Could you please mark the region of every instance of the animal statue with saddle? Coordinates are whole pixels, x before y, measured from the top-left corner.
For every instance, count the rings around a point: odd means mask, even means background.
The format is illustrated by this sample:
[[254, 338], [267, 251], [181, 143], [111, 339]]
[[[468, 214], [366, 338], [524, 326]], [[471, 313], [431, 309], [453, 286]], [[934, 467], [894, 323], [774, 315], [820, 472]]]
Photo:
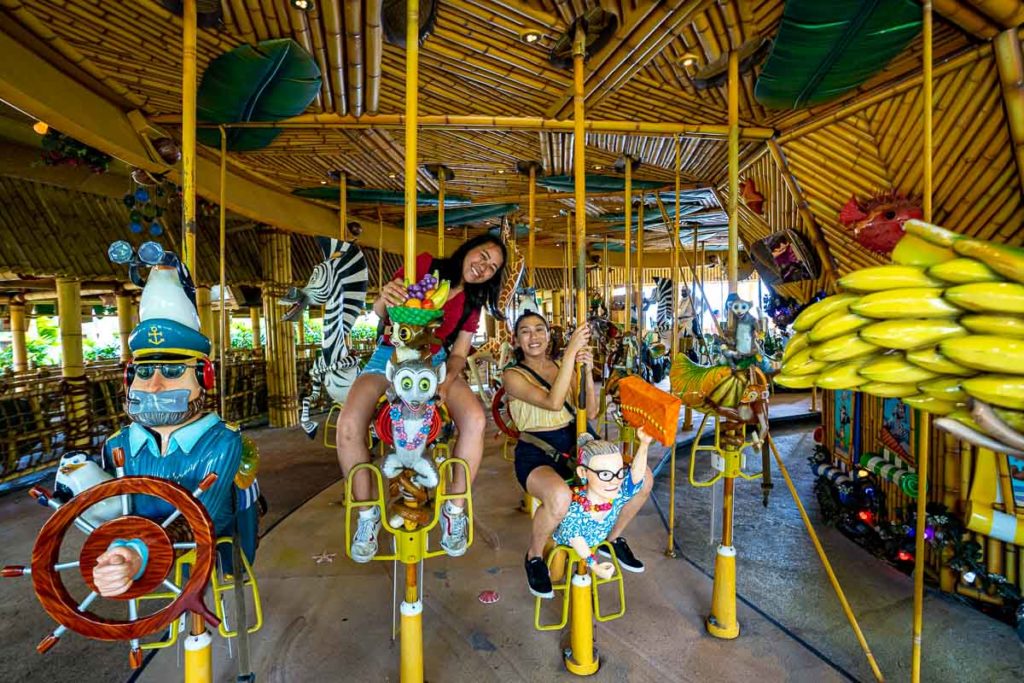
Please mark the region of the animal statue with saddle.
[[424, 293], [448, 284], [431, 281], [434, 276], [426, 275], [423, 282], [410, 286], [410, 299], [402, 306], [388, 307], [388, 313], [392, 323], [390, 337], [395, 348], [386, 366], [385, 376], [391, 384], [389, 391], [379, 402], [377, 416], [373, 423], [376, 434], [390, 450], [382, 464], [382, 472], [389, 480], [390, 522], [393, 527], [427, 525], [432, 517], [429, 507], [430, 491], [438, 486], [438, 474], [427, 451], [438, 439], [449, 420], [442, 404], [436, 399], [438, 386], [444, 381], [446, 368], [445, 364], [433, 365], [430, 345], [438, 343], [435, 333], [440, 322], [437, 308], [408, 305], [414, 301], [429, 300]]

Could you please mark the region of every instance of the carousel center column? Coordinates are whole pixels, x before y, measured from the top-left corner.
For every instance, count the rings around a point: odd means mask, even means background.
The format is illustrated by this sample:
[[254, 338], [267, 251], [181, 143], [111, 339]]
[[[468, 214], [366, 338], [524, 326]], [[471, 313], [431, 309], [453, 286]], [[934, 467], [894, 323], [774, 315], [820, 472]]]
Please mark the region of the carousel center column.
[[288, 234], [274, 231], [262, 235], [261, 250], [262, 270], [265, 280], [262, 286], [263, 316], [265, 320], [266, 362], [269, 422], [271, 427], [290, 427], [298, 424], [295, 326], [290, 322], [282, 320], [284, 310], [276, 303], [292, 284], [291, 253], [291, 240]]

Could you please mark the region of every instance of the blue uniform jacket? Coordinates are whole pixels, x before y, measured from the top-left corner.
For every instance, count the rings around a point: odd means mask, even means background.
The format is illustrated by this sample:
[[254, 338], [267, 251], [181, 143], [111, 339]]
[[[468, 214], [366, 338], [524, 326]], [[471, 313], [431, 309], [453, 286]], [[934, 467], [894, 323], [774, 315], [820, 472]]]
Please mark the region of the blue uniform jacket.
[[[259, 494], [257, 482], [242, 491], [233, 482], [241, 461], [242, 443], [238, 429], [223, 422], [217, 414], [211, 413], [171, 433], [166, 453], [161, 453], [156, 435], [136, 422], [120, 430], [106, 441], [103, 451], [103, 466], [113, 470], [111, 454], [113, 448], [122, 447], [125, 453], [125, 474], [154, 476], [175, 482], [192, 492], [209, 472], [218, 474], [216, 482], [198, 498], [212, 517], [217, 537], [232, 535], [237, 520], [243, 548], [250, 561], [254, 558], [257, 527], [257, 508], [254, 503]], [[152, 496], [133, 495], [132, 507], [135, 514], [160, 522], [175, 510], [171, 505]]]

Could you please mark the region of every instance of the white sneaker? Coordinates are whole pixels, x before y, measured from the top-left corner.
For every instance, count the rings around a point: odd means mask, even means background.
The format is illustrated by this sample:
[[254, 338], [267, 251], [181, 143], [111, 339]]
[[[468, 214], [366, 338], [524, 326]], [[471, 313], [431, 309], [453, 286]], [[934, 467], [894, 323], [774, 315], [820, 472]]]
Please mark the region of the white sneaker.
[[441, 519], [442, 536], [440, 544], [449, 557], [460, 557], [466, 553], [468, 542], [468, 519], [463, 509], [453, 506], [449, 501], [442, 506]]
[[378, 534], [381, 527], [379, 510], [375, 507], [368, 510], [361, 511], [358, 516], [358, 522], [349, 553], [352, 560], [358, 563], [366, 563], [372, 560], [378, 549]]

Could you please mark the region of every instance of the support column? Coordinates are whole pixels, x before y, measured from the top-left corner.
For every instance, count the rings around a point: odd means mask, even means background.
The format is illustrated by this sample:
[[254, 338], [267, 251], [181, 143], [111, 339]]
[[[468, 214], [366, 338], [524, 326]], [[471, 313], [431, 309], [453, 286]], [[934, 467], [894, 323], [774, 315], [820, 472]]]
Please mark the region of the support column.
[[87, 383], [84, 370], [80, 281], [58, 277], [56, 281], [58, 304], [58, 315], [61, 345], [65, 423], [65, 435], [69, 447], [85, 448], [90, 445], [90, 432]]
[[23, 372], [28, 370], [27, 350], [26, 341], [27, 321], [25, 315], [25, 304], [12, 302], [9, 306], [9, 315], [12, 334], [13, 372]]
[[196, 286], [196, 301], [201, 331], [211, 342], [211, 348], [210, 357], [213, 358], [216, 354], [216, 335], [215, 322], [211, 302], [211, 291], [209, 287], [205, 286]]
[[119, 337], [121, 349], [120, 354], [120, 358], [122, 362], [131, 362], [131, 353], [128, 344], [129, 336], [133, 328], [133, 316], [132, 297], [129, 293], [122, 291], [118, 291], [116, 298]]
[[266, 321], [266, 363], [269, 421], [271, 427], [290, 427], [298, 424], [298, 416], [295, 333], [292, 323], [282, 320], [283, 311], [276, 301], [285, 294], [292, 281], [290, 236], [286, 233], [272, 232], [265, 235], [261, 250], [262, 271], [265, 280], [263, 286], [263, 314]]
[[552, 312], [551, 321], [557, 321], [561, 325], [562, 315], [562, 296], [563, 292], [559, 290], [552, 290]]
[[255, 306], [249, 308], [252, 331], [252, 341], [253, 349], [257, 349], [262, 348], [260, 318], [260, 308]]

